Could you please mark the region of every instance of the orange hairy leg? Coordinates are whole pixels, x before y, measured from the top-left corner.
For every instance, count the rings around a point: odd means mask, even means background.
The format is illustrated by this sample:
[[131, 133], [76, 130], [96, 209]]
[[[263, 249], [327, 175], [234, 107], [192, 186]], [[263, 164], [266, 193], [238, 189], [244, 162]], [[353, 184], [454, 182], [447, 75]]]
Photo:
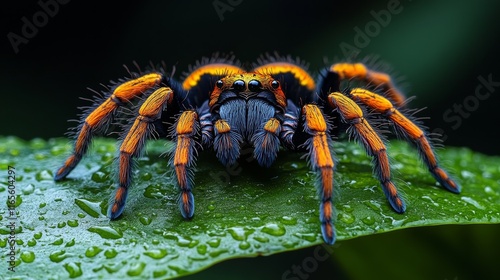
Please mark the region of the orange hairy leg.
[[332, 219], [333, 211], [332, 197], [333, 183], [334, 163], [330, 149], [330, 137], [328, 134], [329, 127], [321, 111], [316, 105], [309, 104], [302, 107], [302, 114], [304, 117], [304, 130], [310, 137], [304, 144], [308, 151], [309, 159], [312, 168], [318, 175], [318, 185], [320, 197], [320, 218], [322, 235], [326, 243], [331, 244], [335, 243], [335, 231]]
[[371, 70], [367, 68], [364, 64], [360, 63], [339, 63], [332, 65], [329, 69], [329, 71], [336, 73], [339, 77], [340, 80], [358, 79], [367, 83], [375, 85], [377, 87], [382, 87], [387, 92], [387, 96], [398, 106], [403, 106], [406, 99], [403, 93], [402, 93], [396, 88], [392, 82], [391, 78], [388, 74]]
[[283, 62], [274, 62], [256, 67], [253, 71], [273, 76], [278, 74], [291, 73], [297, 81], [299, 81], [300, 86], [305, 87], [311, 91], [315, 89], [316, 85], [314, 79], [310, 76], [308, 72], [303, 69], [303, 68], [291, 63]]
[[391, 102], [385, 98], [375, 93], [362, 89], [357, 88], [350, 91], [353, 99], [362, 103], [388, 119], [394, 124], [396, 129], [401, 132], [407, 139], [413, 142], [416, 146], [422, 159], [425, 163], [431, 173], [440, 184], [446, 189], [454, 193], [460, 193], [460, 186], [453, 180], [449, 176], [446, 171], [439, 167], [438, 161], [430, 143], [423, 130], [414, 123], [393, 106]]
[[381, 184], [385, 194], [391, 205], [394, 210], [399, 213], [403, 213], [406, 207], [404, 202], [398, 193], [396, 186], [391, 180], [390, 167], [385, 145], [378, 135], [364, 117], [361, 109], [354, 101], [342, 94], [337, 92], [334, 92], [328, 96], [328, 103], [334, 108], [336, 108], [341, 117], [342, 121], [350, 125], [355, 138], [362, 143], [368, 155], [373, 157], [374, 172]]
[[154, 129], [153, 122], [160, 118], [165, 106], [171, 102], [173, 98], [173, 91], [167, 87], [162, 87], [153, 92], [144, 102], [139, 109], [139, 115], [131, 126], [120, 147], [119, 152], [119, 164], [118, 185], [114, 195], [112, 197], [109, 205], [108, 216], [112, 219], [116, 219], [123, 212], [129, 187], [131, 183], [132, 171], [133, 164], [132, 159], [140, 155], [145, 144], [146, 139]]
[[63, 179], [70, 173], [79, 162], [87, 151], [93, 136], [96, 132], [105, 131], [115, 111], [122, 105], [141, 95], [147, 90], [159, 85], [162, 79], [162, 75], [158, 73], [151, 73], [123, 83], [114, 89], [112, 94], [106, 99], [96, 108], [86, 116], [78, 130], [79, 131], [74, 144], [74, 149], [71, 155], [67, 158], [62, 167], [59, 168], [54, 177], [56, 181]]
[[194, 214], [194, 198], [191, 191], [193, 186], [193, 170], [195, 159], [195, 142], [194, 137], [199, 133], [199, 125], [198, 114], [194, 111], [188, 110], [190, 111], [185, 111], [179, 116], [174, 133], [176, 137], [176, 145], [174, 153], [172, 154], [171, 163], [175, 171], [178, 187], [181, 189], [180, 206], [181, 213], [184, 218], [191, 218]]

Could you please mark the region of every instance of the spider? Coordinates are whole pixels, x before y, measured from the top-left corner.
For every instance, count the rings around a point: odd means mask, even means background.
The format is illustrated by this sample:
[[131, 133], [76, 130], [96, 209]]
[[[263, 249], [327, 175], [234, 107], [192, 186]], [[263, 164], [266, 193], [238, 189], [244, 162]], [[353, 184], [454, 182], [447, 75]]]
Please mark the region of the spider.
[[[122, 106], [135, 108], [133, 119], [124, 131], [117, 158], [119, 169], [117, 187], [110, 200], [108, 214], [110, 219], [116, 219], [122, 214], [131, 182], [134, 159], [141, 155], [147, 139], [165, 137], [175, 142], [169, 163], [175, 174], [175, 183], [180, 191], [179, 205], [182, 216], [187, 219], [193, 218], [195, 206], [193, 194], [196, 147], [213, 148], [218, 159], [224, 165], [234, 165], [244, 144], [253, 147], [253, 156], [260, 166], [268, 167], [274, 162], [281, 147], [291, 150], [304, 151], [311, 169], [317, 174], [317, 187], [319, 195], [319, 214], [322, 237], [327, 244], [334, 244], [336, 237], [333, 219], [332, 195], [335, 163], [332, 153], [332, 136], [337, 136], [343, 128], [362, 145], [372, 160], [374, 175], [379, 181], [390, 206], [398, 213], [404, 213], [406, 205], [391, 178], [389, 162], [384, 139], [373, 125], [373, 119], [384, 120], [393, 127], [397, 135], [413, 143], [430, 172], [443, 188], [454, 193], [460, 193], [460, 186], [440, 167], [427, 133], [402, 110], [405, 106], [405, 96], [393, 85], [390, 75], [372, 70], [362, 63], [336, 63], [320, 72], [316, 80], [308, 73], [304, 65], [289, 57], [268, 56], [259, 58], [251, 69], [244, 69], [232, 57], [205, 59], [197, 63], [180, 83], [161, 68], [132, 74], [132, 78], [116, 83], [104, 97], [95, 99], [95, 105], [84, 112], [76, 133], [73, 152], [55, 174], [55, 181], [63, 180], [75, 167], [86, 153], [94, 135], [106, 133], [114, 117], [125, 113], [118, 109]], [[341, 82], [354, 80], [364, 84], [364, 88], [340, 88]], [[331, 119], [339, 121], [339, 125], [333, 127]]]

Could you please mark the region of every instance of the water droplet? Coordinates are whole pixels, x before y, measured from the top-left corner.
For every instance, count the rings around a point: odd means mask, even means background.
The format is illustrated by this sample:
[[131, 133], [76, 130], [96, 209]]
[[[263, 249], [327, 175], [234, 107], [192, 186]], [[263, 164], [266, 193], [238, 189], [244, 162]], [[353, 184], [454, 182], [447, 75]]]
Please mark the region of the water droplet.
[[22, 252], [20, 257], [22, 261], [26, 263], [30, 263], [34, 261], [35, 259], [35, 253], [31, 251], [26, 251]]
[[57, 146], [53, 146], [50, 151], [51, 155], [56, 156], [66, 153], [66, 150], [64, 146], [59, 146], [59, 145]]
[[166, 270], [156, 270], [154, 271], [153, 272], [153, 278], [159, 278], [164, 276], [169, 272]]
[[49, 256], [50, 260], [53, 262], [59, 263], [60, 262], [67, 258], [70, 255], [66, 254], [66, 251], [62, 250], [52, 252]]
[[28, 195], [33, 193], [35, 189], [34, 185], [33, 184], [29, 184], [27, 185], [22, 189], [22, 193], [25, 195]]
[[148, 172], [146, 172], [141, 175], [141, 179], [144, 181], [148, 181], [152, 179], [152, 174]]
[[261, 231], [268, 234], [275, 236], [281, 236], [285, 234], [286, 232], [286, 231], [285, 227], [279, 224], [273, 223], [268, 223], [263, 227]]
[[97, 171], [92, 174], [91, 179], [95, 182], [102, 183], [100, 182], [105, 182], [107, 178], [107, 176], [104, 172], [98, 171]]
[[315, 242], [317, 239], [317, 234], [313, 233], [295, 233], [294, 235], [302, 239], [306, 240], [310, 242]]
[[369, 216], [365, 217], [361, 219], [364, 224], [369, 225], [373, 225], [375, 223], [375, 219], [373, 217]]
[[146, 263], [142, 262], [136, 262], [131, 264], [129, 269], [127, 271], [127, 275], [132, 276], [140, 276], [144, 269], [145, 269], [146, 265]]
[[269, 242], [269, 238], [265, 236], [259, 235], [257, 235], [253, 237], [256, 241], [263, 243]]
[[207, 244], [213, 248], [215, 248], [219, 247], [221, 240], [220, 238], [216, 238], [212, 239], [208, 241], [207, 240]]
[[64, 240], [63, 242], [63, 238], [59, 238], [57, 239], [50, 244], [53, 245], [59, 245], [63, 244]]
[[161, 185], [157, 184], [152, 184], [148, 186], [145, 188], [143, 195], [148, 198], [155, 199], [160, 199], [164, 197], [164, 196], [161, 192]]
[[68, 226], [73, 227], [77, 227], [79, 225], [78, 220], [74, 219], [72, 220], [68, 220], [67, 222]]
[[38, 160], [43, 160], [47, 158], [47, 155], [44, 153], [35, 153], [34, 156], [35, 159]]
[[100, 202], [93, 202], [83, 199], [75, 199], [75, 204], [81, 208], [84, 211], [91, 216], [95, 218], [98, 218], [99, 216], [103, 216], [101, 213]]
[[121, 232], [118, 231], [111, 227], [103, 226], [93, 226], [88, 229], [88, 231], [99, 234], [102, 238], [109, 239], [118, 239], [122, 237], [123, 236]]
[[42, 236], [42, 232], [38, 232], [34, 234], [34, 238], [36, 239], [40, 239]]
[[295, 218], [288, 216], [285, 216], [281, 217], [281, 222], [286, 225], [296, 225], [297, 223], [297, 222], [296, 218]]
[[167, 250], [165, 249], [153, 249], [155, 250], [151, 250], [144, 252], [144, 256], [145, 255], [154, 259], [161, 259], [167, 256]]
[[210, 204], [208, 207], [207, 206], [208, 210], [212, 211], [213, 209], [214, 211], [215, 207], [213, 204]]
[[149, 217], [143, 216], [142, 215], [139, 219], [142, 224], [145, 225], [149, 225], [152, 221], [153, 220]]
[[96, 246], [91, 246], [93, 247], [90, 247], [86, 250], [85, 255], [85, 256], [90, 258], [94, 257], [102, 251], [103, 249], [100, 248]]
[[82, 275], [83, 273], [81, 268], [81, 264], [79, 262], [75, 263], [76, 262], [72, 262], [64, 265], [65, 268], [68, 273], [70, 278], [76, 278]]
[[27, 243], [29, 247], [32, 247], [36, 245], [37, 243], [35, 239], [31, 239], [27, 241], [29, 242]]
[[66, 226], [66, 222], [59, 222], [57, 226], [58, 228], [62, 228]]
[[105, 259], [111, 259], [115, 257], [118, 253], [114, 248], [110, 248], [112, 249], [108, 249], [104, 252], [104, 256], [107, 258]]
[[233, 238], [234, 239], [240, 241], [242, 241], [246, 239], [245, 231], [244, 228], [240, 227], [233, 227], [228, 229], [229, 232]]
[[64, 210], [62, 213], [62, 215], [66, 215], [70, 213], [72, 213], [68, 210]]
[[66, 243], [65, 247], [71, 247], [75, 245], [75, 239], [72, 239], [72, 240]]
[[345, 204], [340, 207], [342, 207], [342, 211], [349, 213], [353, 212], [354, 208], [352, 207], [350, 206], [352, 205], [346, 204]]
[[370, 201], [364, 201], [364, 204], [368, 206], [372, 209], [376, 211], [381, 211], [381, 207], [380, 203], [377, 202], [373, 200], [368, 200]]
[[247, 241], [244, 241], [239, 244], [239, 248], [242, 250], [246, 250], [246, 249], [250, 248], [251, 244]]
[[486, 186], [484, 189], [484, 191], [488, 194], [495, 194], [495, 192], [490, 186]]
[[468, 203], [481, 210], [483, 210], [486, 208], [473, 199], [469, 197], [462, 196], [461, 199], [462, 200]]
[[53, 180], [53, 176], [51, 171], [49, 170], [44, 170], [37, 172], [35, 175], [35, 179], [38, 181], [45, 181], [49, 180], [51, 181]]
[[78, 213], [77, 215], [79, 218], [83, 218], [87, 216], [86, 215], [82, 213]]
[[197, 249], [198, 254], [202, 255], [206, 254], [207, 250], [207, 246], [203, 244], [199, 244], [201, 245], [198, 245], [196, 249]]
[[209, 254], [210, 257], [215, 258], [219, 256], [224, 253], [227, 253], [228, 251], [228, 249], [223, 249], [219, 250], [211, 251]]
[[340, 213], [338, 217], [341, 221], [347, 224], [352, 224], [355, 220], [355, 216], [349, 213]]

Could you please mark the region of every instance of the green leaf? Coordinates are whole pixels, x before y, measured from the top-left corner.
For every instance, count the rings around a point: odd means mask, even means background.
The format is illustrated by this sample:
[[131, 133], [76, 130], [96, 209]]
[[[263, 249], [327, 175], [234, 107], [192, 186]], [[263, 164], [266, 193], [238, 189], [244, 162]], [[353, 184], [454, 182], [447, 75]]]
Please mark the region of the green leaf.
[[[4, 225], [16, 221], [16, 277], [46, 275], [50, 279], [73, 277], [100, 278], [140, 276], [146, 278], [168, 278], [194, 273], [227, 259], [272, 254], [322, 244], [318, 214], [319, 203], [314, 183], [315, 176], [299, 153], [281, 152], [276, 163], [269, 169], [259, 168], [255, 162], [247, 162], [251, 154], [243, 155], [238, 165], [229, 169], [221, 166], [211, 151], [200, 152], [195, 179], [195, 217], [188, 221], [181, 217], [178, 206], [178, 190], [174, 187], [164, 152], [168, 151], [171, 143], [160, 141], [149, 141], [146, 154], [137, 161], [137, 169], [124, 213], [120, 219], [110, 222], [105, 215], [109, 197], [114, 189], [116, 141], [109, 139], [96, 139], [94, 147], [65, 181], [54, 183], [53, 174], [71, 151], [71, 143], [65, 139], [23, 141], [13, 137], [2, 137], [0, 141], [0, 196], [4, 202], [8, 196], [8, 165], [16, 168], [16, 206], [17, 220], [11, 220], [5, 202], [0, 209], [0, 246], [3, 252], [10, 250], [8, 240], [11, 233]], [[392, 211], [372, 173], [370, 159], [356, 143], [335, 142], [334, 147], [338, 160], [335, 176], [335, 213], [338, 242], [350, 238], [411, 227], [444, 224], [500, 223], [500, 158], [477, 154], [465, 148], [449, 148], [439, 151], [443, 164], [450, 168], [464, 189], [458, 196], [440, 188], [418, 160], [417, 154], [411, 146], [399, 141], [390, 141], [389, 152], [392, 158], [393, 176], [407, 202], [407, 213], [399, 214]], [[6, 271], [7, 255], [3, 253], [0, 260], [2, 272]]]

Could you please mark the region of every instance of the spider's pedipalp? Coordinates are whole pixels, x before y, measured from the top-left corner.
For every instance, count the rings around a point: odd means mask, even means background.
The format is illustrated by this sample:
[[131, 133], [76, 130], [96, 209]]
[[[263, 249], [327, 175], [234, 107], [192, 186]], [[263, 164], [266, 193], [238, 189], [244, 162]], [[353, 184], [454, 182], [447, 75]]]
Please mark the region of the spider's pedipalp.
[[53, 180], [57, 181], [62, 180], [75, 168], [87, 151], [92, 139], [93, 135], [97, 132], [106, 130], [108, 124], [116, 110], [123, 104], [141, 95], [147, 90], [159, 85], [162, 79], [162, 75], [158, 73], [150, 73], [135, 79], [127, 81], [116, 87], [111, 95], [95, 109], [86, 116], [78, 130], [79, 131], [74, 144], [74, 148], [72, 154], [67, 158], [62, 167], [57, 170]]
[[451, 192], [456, 193], [460, 193], [460, 187], [454, 180], [450, 178], [446, 171], [439, 167], [437, 158], [429, 141], [424, 131], [394, 107], [390, 101], [380, 95], [364, 89], [356, 88], [350, 91], [350, 93], [353, 99], [362, 103], [384, 116], [392, 122], [397, 130], [408, 140], [414, 143], [422, 159], [425, 163], [431, 173], [435, 178], [443, 187]]
[[394, 210], [399, 213], [403, 213], [406, 208], [405, 203], [398, 193], [396, 186], [391, 180], [390, 167], [385, 145], [381, 139], [364, 117], [361, 108], [352, 100], [341, 93], [335, 92], [328, 96], [329, 104], [334, 108], [336, 108], [343, 121], [348, 124], [353, 128], [354, 135], [358, 142], [362, 143], [368, 155], [373, 157], [374, 168], [374, 172], [381, 184], [385, 194], [391, 205]]
[[320, 197], [320, 206], [319, 210], [320, 214], [321, 230], [325, 242], [332, 245], [335, 241], [335, 230], [332, 219], [333, 213], [332, 193], [333, 189], [333, 184], [334, 162], [330, 149], [331, 141], [328, 131], [328, 124], [318, 106], [313, 104], [309, 104], [302, 107], [302, 114], [304, 117], [304, 130], [309, 135], [309, 139], [304, 144], [309, 153], [309, 160], [312, 168], [318, 175], [318, 185]]
[[154, 129], [153, 122], [159, 119], [165, 106], [173, 100], [173, 91], [167, 87], [162, 87], [153, 92], [144, 102], [139, 109], [139, 114], [131, 126], [120, 147], [118, 160], [119, 164], [118, 185], [114, 195], [111, 199], [109, 204], [108, 215], [111, 219], [116, 219], [123, 211], [129, 187], [131, 183], [132, 171], [132, 159], [140, 155], [145, 144], [146, 139]]
[[[403, 93], [398, 90], [394, 85], [391, 78], [388, 74], [371, 70], [366, 67], [363, 63], [336, 63], [327, 70], [334, 73], [339, 77], [335, 79], [344, 80], [357, 79], [373, 85], [377, 87], [381, 87], [385, 89], [387, 95], [390, 99], [394, 101], [397, 106], [404, 106], [406, 98]], [[332, 83], [338, 83], [338, 81], [332, 81]], [[332, 90], [339, 90], [334, 88]]]
[[174, 136], [176, 139], [176, 145], [170, 164], [174, 169], [176, 176], [176, 182], [181, 191], [181, 195], [179, 204], [182, 216], [187, 219], [192, 218], [194, 214], [194, 198], [192, 192], [194, 173], [193, 175], [193, 170], [195, 162], [195, 141], [193, 138], [199, 133], [199, 125], [198, 114], [193, 110], [187, 110], [180, 115], [175, 126]]

